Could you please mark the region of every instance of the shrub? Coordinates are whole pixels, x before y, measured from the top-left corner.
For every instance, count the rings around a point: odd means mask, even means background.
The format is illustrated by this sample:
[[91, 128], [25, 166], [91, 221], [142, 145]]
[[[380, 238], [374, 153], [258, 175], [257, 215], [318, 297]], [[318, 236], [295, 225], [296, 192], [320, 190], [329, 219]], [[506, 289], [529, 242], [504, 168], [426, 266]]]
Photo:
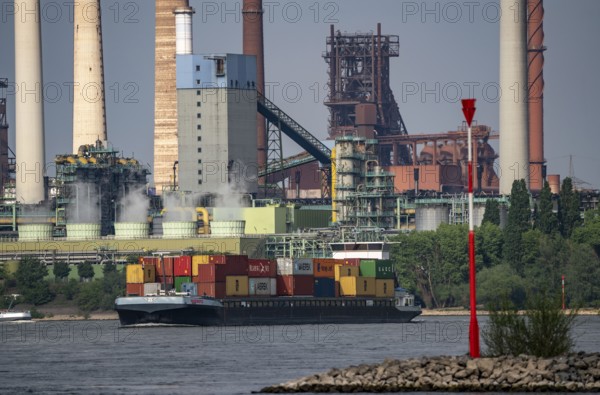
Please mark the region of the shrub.
[[487, 354], [491, 356], [527, 354], [542, 357], [552, 357], [569, 353], [574, 345], [571, 337], [571, 333], [577, 313], [576, 309], [568, 313], [561, 310], [561, 304], [558, 299], [544, 295], [538, 295], [533, 297], [525, 313], [521, 315], [513, 306], [506, 302], [495, 308], [490, 308], [490, 318], [488, 326], [484, 330], [482, 336], [487, 349]]

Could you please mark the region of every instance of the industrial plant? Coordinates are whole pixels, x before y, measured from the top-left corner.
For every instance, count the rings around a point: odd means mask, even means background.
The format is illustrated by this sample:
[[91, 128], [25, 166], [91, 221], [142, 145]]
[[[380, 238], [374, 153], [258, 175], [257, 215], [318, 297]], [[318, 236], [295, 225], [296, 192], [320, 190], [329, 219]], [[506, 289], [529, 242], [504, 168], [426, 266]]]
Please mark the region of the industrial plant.
[[[546, 175], [543, 114], [544, 59], [543, 0], [501, 0], [501, 8], [518, 6], [527, 18], [500, 20], [500, 87], [519, 86], [530, 100], [515, 101], [507, 94], [499, 100], [500, 122], [497, 131], [484, 122], [472, 125], [475, 206], [472, 213], [468, 210], [466, 192], [469, 184], [467, 162], [469, 144], [466, 124], [443, 133], [413, 134], [416, 126], [406, 124], [391, 86], [391, 63], [401, 55], [399, 36], [385, 32], [391, 28], [377, 23], [372, 33], [348, 33], [334, 24], [323, 38], [323, 55], [314, 62], [326, 62], [329, 93], [322, 103], [329, 110], [328, 138], [322, 141], [297, 121], [298, 114], [283, 111], [265, 92], [265, 60], [262, 0], [244, 0], [241, 10], [243, 25], [243, 52], [194, 53], [193, 9], [187, 0], [156, 0], [154, 68], [154, 130], [146, 136], [154, 142], [154, 161], [152, 170], [110, 143], [104, 92], [105, 73], [99, 0], [85, 0], [74, 3], [74, 83], [100, 87], [97, 101], [85, 100], [83, 92], [74, 91], [72, 144], [54, 158], [56, 174], [48, 174], [45, 168], [44, 100], [16, 100], [14, 126], [6, 120], [8, 79], [0, 77], [0, 235], [3, 239], [0, 261], [14, 260], [23, 255], [33, 255], [49, 264], [58, 259], [70, 262], [121, 262], [128, 255], [164, 251], [182, 254], [208, 251], [269, 258], [332, 257], [331, 243], [381, 241], [398, 232], [434, 230], [442, 223], [467, 223], [470, 215], [479, 226], [487, 199], [500, 202], [501, 220], [505, 222], [512, 181], [524, 178], [534, 199], [548, 180], [554, 195], [560, 188], [560, 175]], [[42, 96], [42, 36], [40, 18], [22, 17], [15, 12], [15, 84], [39, 88], [35, 95]], [[283, 155], [283, 136], [287, 136], [303, 152], [287, 158]], [[40, 0], [19, 0], [27, 9], [40, 11]], [[83, 7], [97, 10], [96, 18], [80, 18]], [[15, 145], [9, 143], [8, 130], [15, 127]], [[499, 151], [492, 148], [498, 139]]]

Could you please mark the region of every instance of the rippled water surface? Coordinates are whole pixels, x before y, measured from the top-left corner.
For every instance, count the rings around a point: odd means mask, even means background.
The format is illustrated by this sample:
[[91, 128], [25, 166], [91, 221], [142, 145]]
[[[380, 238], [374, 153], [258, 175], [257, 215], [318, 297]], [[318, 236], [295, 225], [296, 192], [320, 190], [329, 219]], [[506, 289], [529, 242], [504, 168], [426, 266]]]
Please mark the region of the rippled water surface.
[[[354, 364], [379, 362], [386, 358], [403, 358], [439, 355], [460, 355], [468, 352], [468, 317], [419, 317], [411, 324], [238, 327], [216, 328], [184, 327], [154, 327], [120, 328], [117, 321], [105, 321], [6, 323], [0, 324], [0, 393], [83, 393], [126, 394], [248, 394], [265, 386], [282, 382], [335, 367], [344, 367]], [[576, 349], [600, 353], [600, 316], [578, 317], [575, 335]], [[486, 319], [482, 317], [479, 324], [485, 327]]]

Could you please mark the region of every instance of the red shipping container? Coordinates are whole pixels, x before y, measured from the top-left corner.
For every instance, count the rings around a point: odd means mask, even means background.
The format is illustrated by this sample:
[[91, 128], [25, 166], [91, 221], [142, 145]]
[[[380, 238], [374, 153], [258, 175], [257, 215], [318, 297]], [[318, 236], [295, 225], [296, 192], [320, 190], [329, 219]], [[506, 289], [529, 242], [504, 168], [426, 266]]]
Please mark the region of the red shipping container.
[[174, 276], [179, 277], [192, 276], [192, 269], [191, 265], [192, 261], [192, 256], [181, 256], [175, 258], [174, 265]]
[[340, 297], [340, 285], [339, 281], [336, 281], [335, 284], [335, 297]]
[[214, 264], [206, 264], [198, 265], [198, 275], [200, 283], [208, 283], [225, 282], [225, 278], [228, 274], [228, 270], [227, 265], [221, 264]]
[[261, 259], [248, 259], [248, 277], [275, 277], [277, 265], [275, 260]]
[[146, 265], [147, 264], [153, 265], [157, 266], [158, 264], [159, 258], [150, 256], [145, 256], [147, 257], [139, 257], [138, 262], [140, 264]]
[[212, 255], [210, 256], [209, 257], [209, 262], [212, 263], [220, 264], [243, 263], [248, 263], [248, 259], [247, 255]]
[[355, 266], [360, 266], [360, 258], [347, 258], [342, 260], [337, 260], [341, 262], [336, 262], [338, 263], [342, 263], [346, 265]]
[[227, 267], [227, 275], [238, 276], [247, 276], [248, 274], [248, 262], [242, 260], [236, 259], [229, 261], [224, 265]]
[[[162, 264], [160, 259], [159, 258], [156, 267], [157, 278], [162, 278], [163, 275], [169, 276], [173, 276], [173, 271], [174, 267], [175, 257], [163, 257], [163, 259]], [[163, 267], [164, 265], [164, 269], [163, 271]]]
[[226, 286], [225, 282], [218, 282], [214, 283], [198, 283], [198, 296], [208, 296], [216, 298], [224, 298], [226, 291]]
[[303, 275], [295, 276], [287, 275], [289, 276], [277, 276], [277, 294], [280, 296], [293, 296], [300, 295], [307, 296], [312, 296], [314, 292], [314, 276]]
[[200, 283], [201, 281], [200, 276], [193, 276], [192, 278], [192, 282], [195, 283]]
[[126, 295], [129, 296], [143, 296], [144, 294], [144, 284], [127, 284], [126, 287]]

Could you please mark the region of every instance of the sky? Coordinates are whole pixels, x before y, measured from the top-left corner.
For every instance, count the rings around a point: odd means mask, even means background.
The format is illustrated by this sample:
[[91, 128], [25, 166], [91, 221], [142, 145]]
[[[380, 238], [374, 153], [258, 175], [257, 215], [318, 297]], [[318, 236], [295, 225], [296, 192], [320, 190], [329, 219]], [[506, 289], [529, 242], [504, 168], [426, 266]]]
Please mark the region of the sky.
[[[323, 140], [327, 135], [328, 111], [323, 104], [327, 94], [327, 67], [322, 57], [331, 23], [342, 32], [372, 32], [381, 21], [383, 34], [399, 35], [400, 41], [400, 56], [391, 60], [391, 85], [409, 134], [440, 133], [456, 129], [463, 120], [459, 98], [473, 97], [477, 99], [476, 121], [498, 130], [498, 100], [497, 95], [499, 47], [498, 0], [472, 1], [319, 0], [277, 1], [264, 0], [265, 76], [268, 97], [313, 134]], [[600, 129], [594, 115], [600, 108], [600, 43], [600, 0], [546, 0], [544, 25], [547, 50], [545, 54], [545, 154], [549, 174], [569, 175], [571, 154], [575, 176], [589, 183], [589, 187], [600, 188]], [[149, 0], [102, 0], [102, 13], [108, 138], [114, 147], [152, 167], [153, 154], [154, 58], [154, 2]], [[45, 102], [46, 159], [50, 163], [55, 155], [71, 152], [72, 98], [68, 87], [73, 78], [73, 42], [72, 1], [41, 0]], [[194, 53], [242, 53], [241, 1], [210, 1], [190, 0], [190, 5], [196, 9], [194, 20]], [[10, 0], [0, 0], [0, 77], [14, 81], [14, 26]], [[8, 91], [9, 144], [14, 151], [14, 93]], [[287, 139], [284, 143], [284, 154], [293, 154], [301, 150]]]

